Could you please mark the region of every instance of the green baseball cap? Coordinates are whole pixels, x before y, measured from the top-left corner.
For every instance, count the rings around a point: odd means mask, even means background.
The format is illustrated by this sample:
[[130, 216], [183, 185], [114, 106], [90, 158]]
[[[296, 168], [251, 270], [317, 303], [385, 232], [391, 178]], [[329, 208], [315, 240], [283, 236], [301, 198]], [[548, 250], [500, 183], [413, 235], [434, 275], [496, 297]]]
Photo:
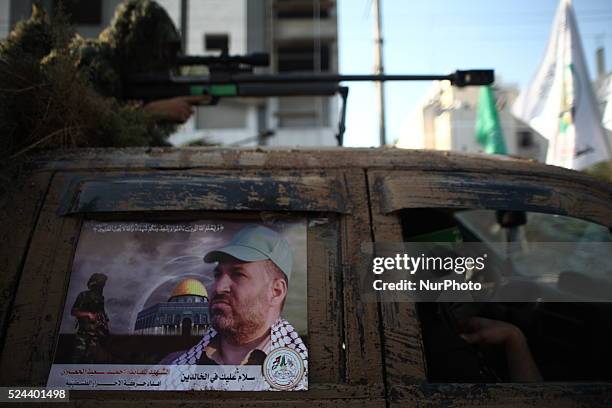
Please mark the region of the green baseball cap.
[[235, 234], [231, 241], [226, 245], [220, 248], [207, 253], [204, 258], [205, 262], [209, 263], [218, 261], [221, 256], [225, 254], [246, 262], [260, 261], [269, 259], [281, 269], [285, 274], [288, 281], [290, 278], [293, 261], [292, 253], [288, 243], [280, 234], [267, 227], [259, 226], [247, 226]]

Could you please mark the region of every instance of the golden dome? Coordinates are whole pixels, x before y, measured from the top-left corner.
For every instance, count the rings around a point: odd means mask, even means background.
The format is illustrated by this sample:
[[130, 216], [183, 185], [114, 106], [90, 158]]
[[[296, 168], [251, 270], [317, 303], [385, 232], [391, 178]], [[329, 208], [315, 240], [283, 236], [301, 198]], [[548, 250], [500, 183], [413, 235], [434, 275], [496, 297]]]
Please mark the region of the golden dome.
[[208, 294], [206, 289], [202, 283], [198, 279], [189, 278], [180, 282], [174, 289], [171, 295], [171, 297], [187, 295], [193, 295], [207, 297], [208, 299]]

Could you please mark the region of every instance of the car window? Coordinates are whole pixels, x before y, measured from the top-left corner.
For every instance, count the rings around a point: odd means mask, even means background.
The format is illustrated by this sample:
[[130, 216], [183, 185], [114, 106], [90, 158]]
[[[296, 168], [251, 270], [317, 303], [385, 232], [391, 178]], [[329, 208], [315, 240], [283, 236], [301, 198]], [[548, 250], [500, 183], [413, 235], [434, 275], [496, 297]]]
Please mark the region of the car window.
[[[609, 261], [609, 245], [600, 245], [595, 243], [612, 242], [612, 235], [609, 229], [599, 224], [567, 216], [532, 212], [495, 211], [490, 210], [467, 210], [454, 212], [454, 217], [459, 223], [464, 234], [475, 240], [487, 243], [505, 243], [505, 245], [491, 245], [498, 255], [510, 262], [512, 272], [525, 278], [559, 285], [568, 273], [576, 274], [596, 280], [600, 283], [612, 287], [612, 266]], [[564, 243], [560, 245], [553, 245], [548, 243]], [[571, 286], [568, 290], [575, 291]]]
[[[524, 216], [524, 224], [516, 226], [518, 234], [521, 240], [528, 242], [611, 242], [612, 238], [609, 229], [604, 226], [591, 222], [567, 216], [532, 212], [522, 212]], [[466, 210], [457, 212], [453, 215], [459, 222], [475, 234], [483, 241], [503, 242], [507, 240], [507, 231], [498, 221], [496, 217], [498, 212], [491, 210]]]
[[[609, 261], [612, 238], [609, 229], [605, 226], [571, 217], [544, 213], [473, 209], [425, 208], [402, 210], [401, 217], [404, 242], [479, 242], [494, 250], [503, 268], [503, 275], [496, 280], [497, 290], [518, 289], [525, 300], [518, 302], [500, 302], [493, 298], [483, 302], [459, 303], [437, 302], [417, 303], [417, 311], [422, 331], [427, 371], [427, 377], [430, 382], [525, 382], [512, 374], [511, 366], [518, 361], [525, 361], [525, 357], [510, 354], [503, 344], [470, 344], [461, 335], [465, 333], [465, 322], [474, 318], [487, 319], [505, 327], [511, 326], [525, 338], [529, 353], [543, 381], [612, 381], [608, 367], [612, 356], [609, 345], [612, 341], [612, 303], [597, 300], [599, 295], [612, 294], [612, 266]], [[478, 276], [466, 276], [467, 280], [475, 280]]]

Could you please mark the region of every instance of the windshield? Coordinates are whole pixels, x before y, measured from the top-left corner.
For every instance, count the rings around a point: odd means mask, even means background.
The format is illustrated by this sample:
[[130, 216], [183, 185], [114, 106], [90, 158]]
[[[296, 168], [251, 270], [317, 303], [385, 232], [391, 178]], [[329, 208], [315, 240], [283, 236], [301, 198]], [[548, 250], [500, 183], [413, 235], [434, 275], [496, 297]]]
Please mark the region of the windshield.
[[[600, 245], [592, 243], [612, 242], [612, 235], [607, 227], [587, 221], [567, 216], [530, 212], [514, 212], [504, 220], [504, 215], [510, 213], [491, 210], [467, 210], [454, 213], [454, 217], [467, 232], [463, 234], [467, 239], [490, 243], [498, 255], [509, 260], [512, 266], [512, 272], [541, 282], [558, 283], [560, 273], [579, 273], [597, 279], [612, 280], [612, 267], [610, 260], [609, 245]], [[554, 243], [565, 243], [561, 245], [542, 244], [542, 243]]]

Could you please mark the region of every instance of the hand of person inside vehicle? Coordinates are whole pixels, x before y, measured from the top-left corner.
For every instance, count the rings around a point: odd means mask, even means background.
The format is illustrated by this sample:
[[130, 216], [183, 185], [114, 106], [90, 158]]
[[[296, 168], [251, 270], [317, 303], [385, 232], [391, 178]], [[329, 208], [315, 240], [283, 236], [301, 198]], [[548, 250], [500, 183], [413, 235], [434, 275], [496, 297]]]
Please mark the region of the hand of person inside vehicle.
[[508, 366], [510, 376], [513, 381], [542, 381], [542, 377], [530, 351], [526, 338], [522, 331], [517, 327], [507, 322], [479, 317], [473, 317], [459, 322], [459, 327], [460, 335], [467, 343], [478, 345], [494, 345], [503, 346], [505, 350]]
[[184, 96], [166, 99], [157, 100], [146, 104], [143, 108], [146, 112], [157, 115], [165, 120], [181, 123], [186, 122], [194, 112], [193, 106], [202, 103], [211, 101], [211, 97], [207, 95], [202, 95], [200, 96]]

